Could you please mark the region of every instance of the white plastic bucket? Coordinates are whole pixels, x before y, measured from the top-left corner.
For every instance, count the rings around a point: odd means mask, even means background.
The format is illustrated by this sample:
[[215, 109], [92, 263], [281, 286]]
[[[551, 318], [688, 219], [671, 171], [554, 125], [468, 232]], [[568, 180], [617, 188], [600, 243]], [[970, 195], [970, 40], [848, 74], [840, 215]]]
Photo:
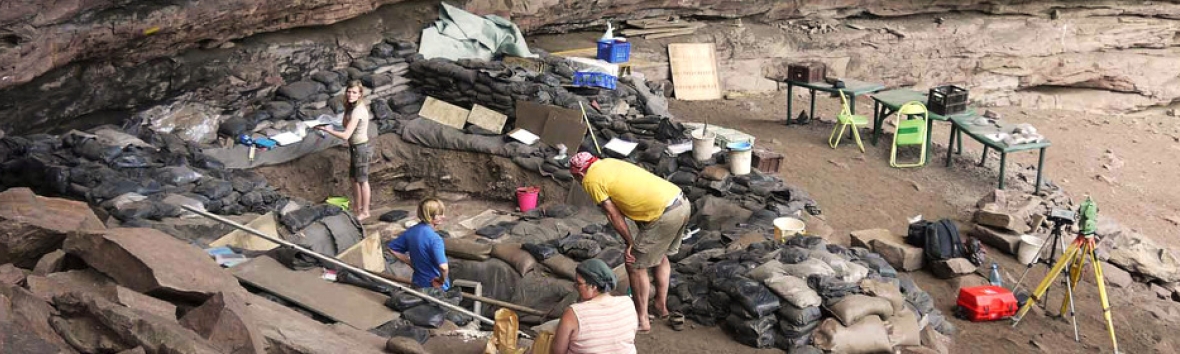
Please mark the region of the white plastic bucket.
[[737, 176], [749, 174], [751, 169], [752, 159], [752, 144], [745, 142], [727, 144], [727, 148], [729, 149], [728, 158], [731, 173]]
[[775, 229], [775, 240], [783, 241], [789, 237], [793, 237], [804, 233], [806, 227], [804, 222], [799, 219], [791, 217], [781, 217], [773, 220], [773, 224]]
[[1018, 261], [1022, 264], [1027, 265], [1035, 261], [1039, 252], [1045, 241], [1038, 237], [1030, 235], [1021, 235], [1020, 242], [1018, 249], [1017, 256]]
[[716, 137], [716, 133], [709, 132], [707, 133], [700, 129], [692, 131], [693, 148], [692, 152], [693, 156], [696, 161], [705, 161], [711, 158], [715, 150], [714, 147]]

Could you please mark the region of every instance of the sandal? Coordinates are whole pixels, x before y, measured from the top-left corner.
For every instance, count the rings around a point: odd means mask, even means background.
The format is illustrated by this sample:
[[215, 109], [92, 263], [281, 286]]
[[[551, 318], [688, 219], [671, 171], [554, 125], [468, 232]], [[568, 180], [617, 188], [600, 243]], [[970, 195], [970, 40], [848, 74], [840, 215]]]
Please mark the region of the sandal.
[[678, 312], [670, 314], [668, 321], [672, 329], [676, 331], [681, 331], [684, 329], [685, 321], [685, 316]]

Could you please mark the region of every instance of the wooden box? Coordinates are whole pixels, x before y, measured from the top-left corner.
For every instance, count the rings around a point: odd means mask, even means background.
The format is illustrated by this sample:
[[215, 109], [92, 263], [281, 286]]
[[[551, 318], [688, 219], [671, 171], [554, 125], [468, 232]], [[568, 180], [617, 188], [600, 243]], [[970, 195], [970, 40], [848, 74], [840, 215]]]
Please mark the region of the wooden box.
[[783, 158], [783, 155], [763, 149], [754, 149], [752, 159], [752, 164], [755, 168], [764, 173], [775, 173], [779, 172]]
[[825, 64], [818, 62], [802, 62], [788, 65], [788, 80], [798, 82], [818, 82], [823, 81], [826, 73], [826, 68]]

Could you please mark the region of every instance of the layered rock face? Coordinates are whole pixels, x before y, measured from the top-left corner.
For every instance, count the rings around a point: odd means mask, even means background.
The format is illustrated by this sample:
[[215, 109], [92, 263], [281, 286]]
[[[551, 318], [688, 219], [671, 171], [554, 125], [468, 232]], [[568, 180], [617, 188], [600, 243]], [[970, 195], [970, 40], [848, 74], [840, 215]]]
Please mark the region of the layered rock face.
[[[821, 59], [845, 74], [895, 85], [965, 82], [977, 89], [972, 95], [983, 103], [1118, 112], [1170, 104], [1179, 98], [1175, 59], [1180, 35], [1180, 1], [1076, 1], [964, 0], [939, 2], [870, 0], [848, 1], [786, 1], [752, 0], [643, 1], [471, 0], [464, 5], [473, 12], [506, 15], [529, 33], [560, 31], [602, 23], [603, 17], [615, 20], [666, 15], [743, 18], [752, 26], [693, 39], [719, 42], [723, 69], [735, 69], [725, 87], [735, 90], [769, 90], [777, 86], [748, 68], [774, 67], [784, 61]], [[415, 38], [422, 22], [433, 20], [437, 1], [364, 0], [248, 1], [155, 2], [147, 4], [113, 1], [42, 2], [21, 0], [0, 7], [0, 129], [19, 132], [46, 131], [72, 121], [114, 123], [158, 103], [198, 102], [202, 104], [174, 106], [159, 114], [174, 120], [220, 120], [249, 112], [248, 107], [265, 90], [307, 71], [339, 68], [386, 35]], [[839, 32], [792, 31], [798, 19], [829, 21]], [[841, 23], [864, 21], [868, 30], [848, 30]], [[960, 18], [934, 27], [935, 17]], [[315, 27], [291, 33], [271, 33], [301, 27]], [[882, 32], [884, 26], [903, 33]], [[908, 24], [919, 19], [929, 25]]]

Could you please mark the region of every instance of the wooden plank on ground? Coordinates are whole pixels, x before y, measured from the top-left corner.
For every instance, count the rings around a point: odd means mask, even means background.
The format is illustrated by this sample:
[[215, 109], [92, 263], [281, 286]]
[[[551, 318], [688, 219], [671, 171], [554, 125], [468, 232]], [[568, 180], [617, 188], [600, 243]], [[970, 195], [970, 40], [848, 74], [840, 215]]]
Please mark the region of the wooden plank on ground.
[[683, 30], [661, 33], [657, 34], [646, 35], [642, 37], [645, 39], [658, 39], [679, 36], [692, 34], [696, 33], [697, 29], [687, 29]]
[[467, 119], [467, 122], [496, 133], [497, 135], [501, 133], [506, 122], [507, 116], [496, 111], [477, 104], [473, 106]]
[[[278, 247], [278, 244], [269, 241], [260, 237], [236, 229], [209, 244], [210, 247], [231, 246], [249, 250], [264, 251]], [[276, 220], [273, 212], [269, 212], [251, 221], [245, 225], [271, 237], [280, 238], [278, 235]]]
[[305, 271], [295, 271], [287, 268], [270, 257], [262, 256], [229, 269], [239, 280], [289, 301], [313, 312], [362, 330], [369, 330], [401, 316], [383, 305], [388, 296], [369, 291], [350, 285], [331, 282], [321, 279], [322, 269], [316, 268]]
[[681, 31], [686, 30], [693, 30], [705, 27], [705, 24], [701, 23], [693, 23], [685, 26], [677, 27], [658, 28], [648, 29], [629, 29], [621, 31], [620, 33], [625, 36], [632, 36], [664, 33]]
[[713, 43], [675, 43], [668, 46], [671, 70], [676, 98], [683, 100], [712, 100], [721, 98], [721, 88], [717, 68], [715, 47]]
[[697, 24], [693, 22], [677, 21], [670, 21], [662, 19], [643, 19], [641, 20], [630, 20], [626, 21], [627, 25], [645, 29], [674, 28]]
[[453, 127], [457, 129], [463, 129], [470, 111], [460, 107], [432, 97], [427, 97], [420, 110], [419, 115], [424, 118], [429, 119], [444, 125]]

